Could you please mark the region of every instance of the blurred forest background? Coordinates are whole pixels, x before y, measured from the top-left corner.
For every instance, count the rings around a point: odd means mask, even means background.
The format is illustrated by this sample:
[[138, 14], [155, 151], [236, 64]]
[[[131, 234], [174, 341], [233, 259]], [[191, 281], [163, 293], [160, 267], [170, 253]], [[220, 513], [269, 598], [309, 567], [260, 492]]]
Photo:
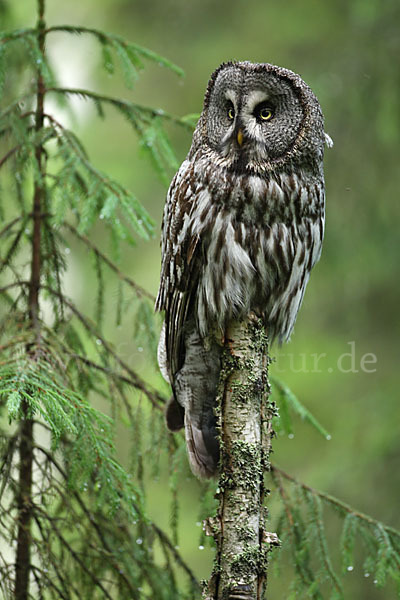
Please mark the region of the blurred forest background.
[[[276, 360], [270, 371], [286, 383], [331, 434], [328, 441], [304, 423], [295, 421], [295, 436], [281, 436], [275, 441], [273, 461], [287, 472], [314, 487], [325, 490], [374, 517], [399, 529], [400, 456], [399, 363], [400, 320], [398, 315], [400, 283], [399, 271], [400, 107], [400, 5], [398, 0], [290, 0], [286, 2], [254, 0], [192, 0], [47, 0], [47, 25], [70, 24], [94, 27], [117, 33], [170, 59], [185, 70], [184, 79], [150, 64], [132, 91], [125, 88], [121, 77], [101, 74], [99, 50], [90, 38], [59, 35], [50, 38], [48, 51], [62, 85], [99, 90], [180, 115], [200, 112], [208, 77], [221, 62], [232, 59], [274, 63], [299, 73], [318, 96], [326, 118], [326, 130], [334, 141], [334, 148], [326, 151], [327, 222], [322, 259], [313, 272], [291, 343], [271, 351]], [[111, 110], [103, 123], [89, 103], [74, 99], [74, 115], [55, 106], [51, 109], [85, 141], [93, 163], [131, 188], [155, 220], [156, 237], [150, 242], [139, 242], [135, 248], [125, 247], [120, 268], [155, 295], [160, 267], [159, 232], [167, 185], [157, 179], [133, 133], [121, 116]], [[188, 472], [179, 482], [179, 546], [198, 578], [209, 577], [213, 553], [200, 539], [199, 514], [200, 485]], [[90, 311], [95, 302], [94, 277], [81, 249], [71, 241], [66, 291]], [[126, 325], [118, 330], [111, 319], [104, 329], [125, 358], [144, 377], [166, 393], [166, 388]], [[346, 597], [356, 600], [389, 600], [395, 597], [394, 588], [376, 589], [357, 563], [345, 577]], [[35, 24], [35, 1], [0, 2], [2, 30]], [[151, 518], [164, 527], [170, 518], [167, 476], [147, 486], [147, 506]], [[184, 158], [192, 140], [189, 132], [171, 126], [169, 131], [179, 162]], [[128, 462], [124, 449], [131, 433], [122, 426], [117, 430], [120, 461]], [[278, 579], [270, 580], [271, 598], [280, 598]], [[106, 288], [107, 302], [116, 302], [115, 283]], [[101, 248], [102, 230], [100, 223], [94, 233]], [[323, 355], [315, 368], [315, 355]], [[271, 518], [275, 515], [272, 493]], [[150, 432], [151, 422], [143, 425]]]

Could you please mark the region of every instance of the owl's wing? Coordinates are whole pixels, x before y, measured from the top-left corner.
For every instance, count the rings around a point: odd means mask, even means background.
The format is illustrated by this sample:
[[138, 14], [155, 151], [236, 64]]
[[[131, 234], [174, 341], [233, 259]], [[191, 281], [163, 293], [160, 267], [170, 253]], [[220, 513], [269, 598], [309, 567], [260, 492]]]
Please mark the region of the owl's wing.
[[191, 184], [193, 180], [192, 165], [189, 161], [185, 161], [174, 178], [169, 189], [163, 217], [162, 232], [162, 255], [161, 280], [156, 303], [156, 310], [165, 310], [165, 341], [166, 365], [170, 381], [173, 382], [174, 376], [181, 367], [184, 359], [183, 336], [185, 324], [198, 282], [198, 259], [201, 245], [199, 236], [192, 231], [190, 213], [194, 198], [194, 192]]

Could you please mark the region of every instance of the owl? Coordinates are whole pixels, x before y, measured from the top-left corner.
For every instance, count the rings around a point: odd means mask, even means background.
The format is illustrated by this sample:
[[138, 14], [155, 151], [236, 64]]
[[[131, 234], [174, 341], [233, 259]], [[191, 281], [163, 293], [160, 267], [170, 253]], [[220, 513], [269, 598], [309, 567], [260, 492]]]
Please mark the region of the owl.
[[158, 350], [160, 370], [172, 387], [173, 395], [166, 409], [167, 426], [174, 432], [184, 427], [190, 466], [198, 477], [211, 477], [218, 471], [219, 451], [215, 407], [221, 364], [223, 334], [229, 320], [242, 320], [252, 311], [263, 320], [270, 340], [287, 341], [293, 329], [312, 268], [320, 256], [324, 230], [324, 210], [325, 200], [323, 166], [324, 144], [328, 138], [324, 132], [323, 116], [317, 98], [300, 77], [292, 71], [266, 63], [228, 62], [221, 65], [212, 75], [205, 94], [203, 109], [195, 129], [189, 153], [171, 182], [163, 215], [161, 279], [155, 309], [166, 312]]

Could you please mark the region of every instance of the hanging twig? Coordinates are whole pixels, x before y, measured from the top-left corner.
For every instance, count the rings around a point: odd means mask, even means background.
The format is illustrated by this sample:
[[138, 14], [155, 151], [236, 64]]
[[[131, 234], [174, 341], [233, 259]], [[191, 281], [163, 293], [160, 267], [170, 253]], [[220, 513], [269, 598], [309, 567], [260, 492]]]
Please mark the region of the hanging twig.
[[118, 355], [113, 349], [111, 345], [99, 333], [90, 322], [76, 307], [72, 302], [68, 300], [57, 291], [46, 285], [42, 285], [42, 289], [46, 290], [51, 294], [61, 299], [62, 298], [64, 303], [80, 321], [88, 331], [100, 341], [102, 346], [107, 351], [108, 355], [113, 357], [116, 362], [128, 373], [135, 386], [138, 390], [142, 391], [155, 407], [159, 408], [159, 403], [164, 404], [166, 399], [158, 392], [154, 390], [139, 377]]
[[[383, 526], [387, 533], [399, 537], [399, 531], [389, 526], [384, 525], [379, 521], [353, 508], [346, 503], [331, 495], [316, 489], [296, 479], [296, 478], [274, 465], [271, 465], [270, 471], [273, 477], [277, 475], [280, 480], [285, 479], [296, 486], [298, 486], [312, 495], [319, 498], [341, 511], [350, 514], [374, 527]], [[277, 487], [282, 498], [286, 496], [282, 483]]]
[[86, 236], [79, 233], [75, 227], [68, 223], [64, 223], [63, 226], [73, 233], [77, 238], [95, 252], [95, 253], [102, 261], [106, 263], [109, 268], [115, 272], [118, 277], [129, 285], [135, 292], [138, 297], [147, 297], [154, 305], [155, 301], [155, 297], [146, 290], [137, 284], [130, 278], [123, 273], [94, 243]]

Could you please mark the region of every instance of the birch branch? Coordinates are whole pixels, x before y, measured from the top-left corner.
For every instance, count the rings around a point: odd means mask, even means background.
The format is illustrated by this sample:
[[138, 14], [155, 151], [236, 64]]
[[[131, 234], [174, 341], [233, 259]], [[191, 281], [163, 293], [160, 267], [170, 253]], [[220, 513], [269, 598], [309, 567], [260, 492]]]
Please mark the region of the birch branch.
[[271, 420], [275, 413], [275, 404], [269, 401], [270, 390], [268, 380], [268, 340], [262, 322], [251, 313], [246, 321], [231, 323], [225, 333], [225, 345], [219, 389], [221, 468], [217, 497], [219, 501], [217, 516], [205, 521], [206, 534], [214, 536], [217, 548], [216, 558], [212, 575], [204, 590], [203, 597], [207, 600], [260, 600], [264, 597], [268, 564], [268, 554], [272, 546], [279, 544], [278, 536], [265, 530], [267, 511], [264, 505], [264, 497], [268, 492], [264, 485], [264, 472], [270, 470], [271, 441], [273, 432]]

